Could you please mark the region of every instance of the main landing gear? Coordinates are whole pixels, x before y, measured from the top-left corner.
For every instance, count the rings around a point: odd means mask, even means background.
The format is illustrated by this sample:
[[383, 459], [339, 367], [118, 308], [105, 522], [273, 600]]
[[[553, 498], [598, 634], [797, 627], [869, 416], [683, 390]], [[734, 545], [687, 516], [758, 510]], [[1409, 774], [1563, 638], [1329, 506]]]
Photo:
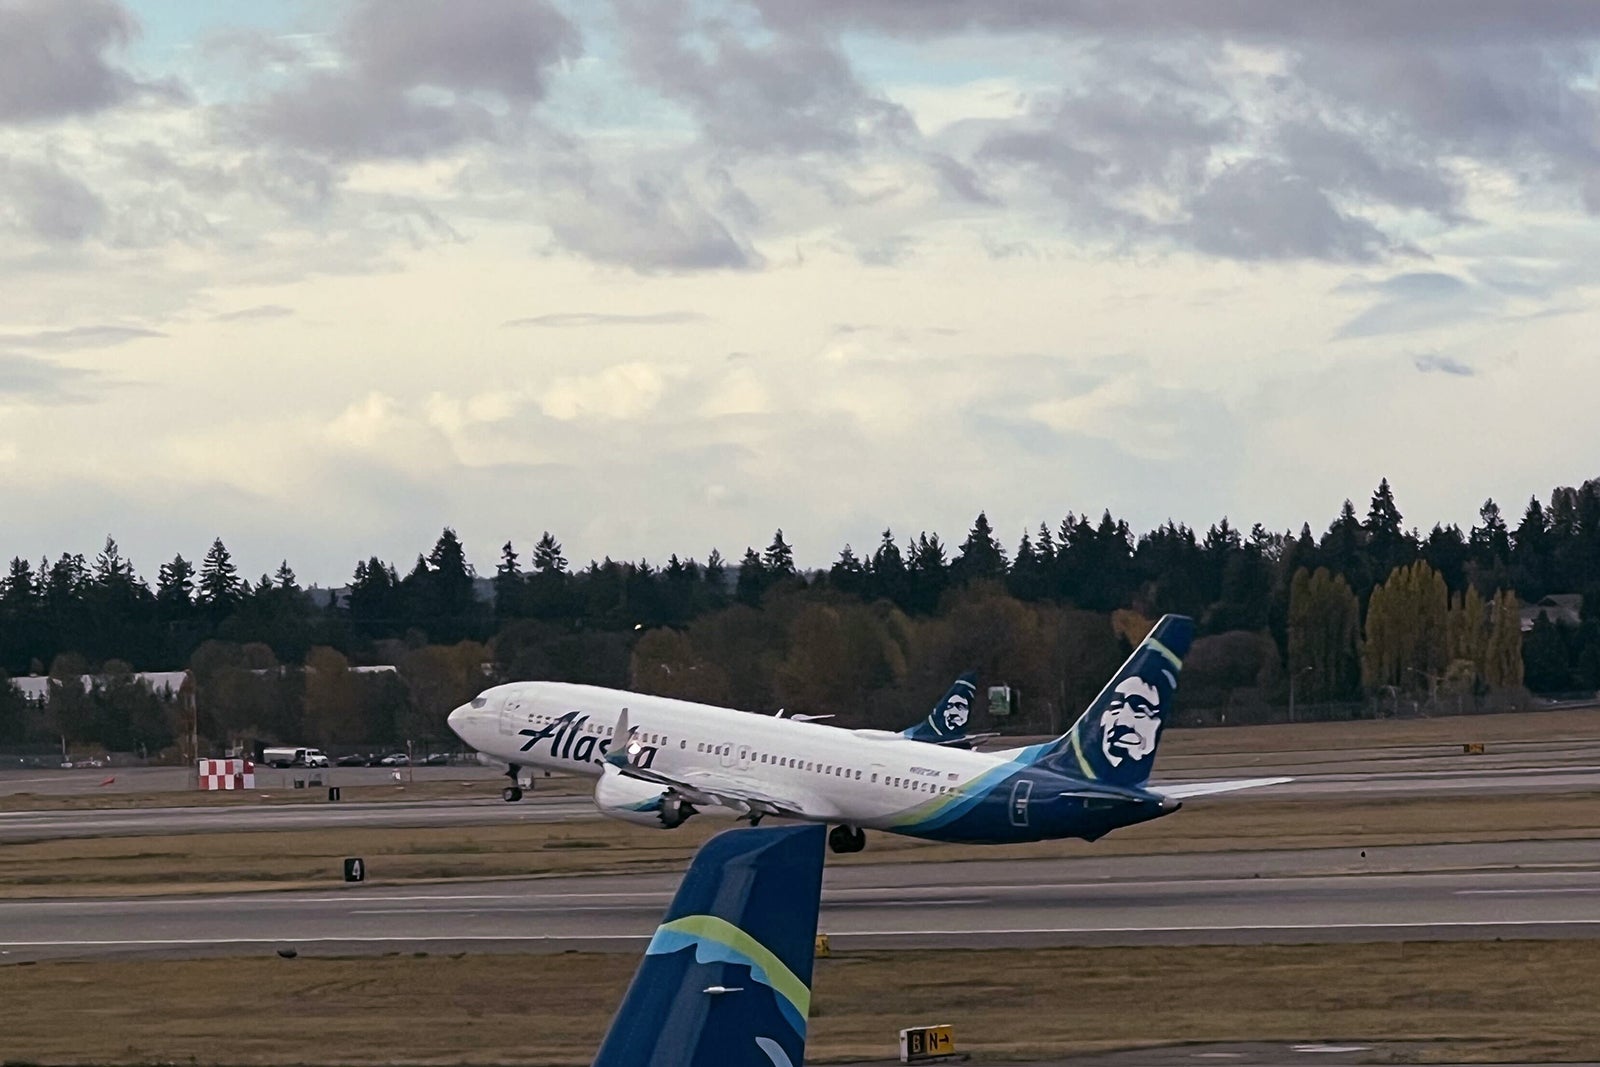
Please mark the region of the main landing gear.
[[519, 783], [520, 767], [514, 764], [509, 766], [505, 774], [511, 781], [511, 784], [502, 790], [502, 799], [508, 803], [520, 801], [523, 796], [523, 791]]
[[857, 828], [839, 824], [831, 829], [828, 836], [828, 843], [832, 852], [839, 854], [861, 852], [865, 847], [866, 841], [864, 831]]

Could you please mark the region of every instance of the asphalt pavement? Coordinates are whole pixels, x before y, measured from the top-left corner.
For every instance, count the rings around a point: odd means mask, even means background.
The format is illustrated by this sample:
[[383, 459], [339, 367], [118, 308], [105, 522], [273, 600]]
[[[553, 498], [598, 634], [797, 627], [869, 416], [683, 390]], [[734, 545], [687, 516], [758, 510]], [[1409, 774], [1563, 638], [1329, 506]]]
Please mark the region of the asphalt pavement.
[[[1523, 842], [1365, 850], [1333, 849], [1280, 852], [829, 867], [825, 883], [821, 927], [840, 948], [976, 948], [1082, 945], [1314, 943], [1342, 941], [1600, 937], [1600, 853], [1591, 841]], [[378, 884], [316, 892], [195, 897], [0, 902], [0, 961], [139, 954], [178, 956], [245, 953], [289, 945], [301, 953], [364, 954], [391, 952], [637, 950], [652, 933], [679, 880], [677, 874], [631, 874], [393, 887]], [[381, 881], [381, 860], [370, 874]]]

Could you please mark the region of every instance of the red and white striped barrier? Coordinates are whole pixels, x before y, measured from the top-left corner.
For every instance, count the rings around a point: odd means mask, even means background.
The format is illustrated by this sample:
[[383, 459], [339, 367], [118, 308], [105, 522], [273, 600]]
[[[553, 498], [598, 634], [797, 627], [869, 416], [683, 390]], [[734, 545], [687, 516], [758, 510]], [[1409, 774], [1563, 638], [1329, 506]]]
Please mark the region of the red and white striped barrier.
[[254, 762], [241, 759], [203, 759], [198, 761], [199, 781], [198, 788], [202, 790], [238, 790], [256, 788]]

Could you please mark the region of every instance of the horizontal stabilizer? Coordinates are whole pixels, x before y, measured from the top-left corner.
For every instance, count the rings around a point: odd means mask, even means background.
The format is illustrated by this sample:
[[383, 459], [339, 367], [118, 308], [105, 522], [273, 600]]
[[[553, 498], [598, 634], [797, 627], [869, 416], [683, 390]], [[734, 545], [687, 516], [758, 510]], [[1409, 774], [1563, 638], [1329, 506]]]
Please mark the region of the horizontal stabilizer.
[[1176, 799], [1182, 799], [1282, 784], [1292, 781], [1292, 777], [1267, 777], [1261, 778], [1173, 784], [1149, 787], [1151, 791], [1165, 797]]

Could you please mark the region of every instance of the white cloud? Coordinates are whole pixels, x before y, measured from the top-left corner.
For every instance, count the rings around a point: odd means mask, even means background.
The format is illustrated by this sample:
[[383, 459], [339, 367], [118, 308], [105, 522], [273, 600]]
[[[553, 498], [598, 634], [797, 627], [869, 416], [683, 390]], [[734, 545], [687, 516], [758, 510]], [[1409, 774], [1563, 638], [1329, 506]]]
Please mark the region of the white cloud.
[[636, 419], [650, 412], [660, 400], [665, 386], [665, 379], [661, 370], [643, 361], [611, 366], [593, 375], [558, 378], [544, 391], [539, 403], [545, 414], [562, 421], [581, 419]]

